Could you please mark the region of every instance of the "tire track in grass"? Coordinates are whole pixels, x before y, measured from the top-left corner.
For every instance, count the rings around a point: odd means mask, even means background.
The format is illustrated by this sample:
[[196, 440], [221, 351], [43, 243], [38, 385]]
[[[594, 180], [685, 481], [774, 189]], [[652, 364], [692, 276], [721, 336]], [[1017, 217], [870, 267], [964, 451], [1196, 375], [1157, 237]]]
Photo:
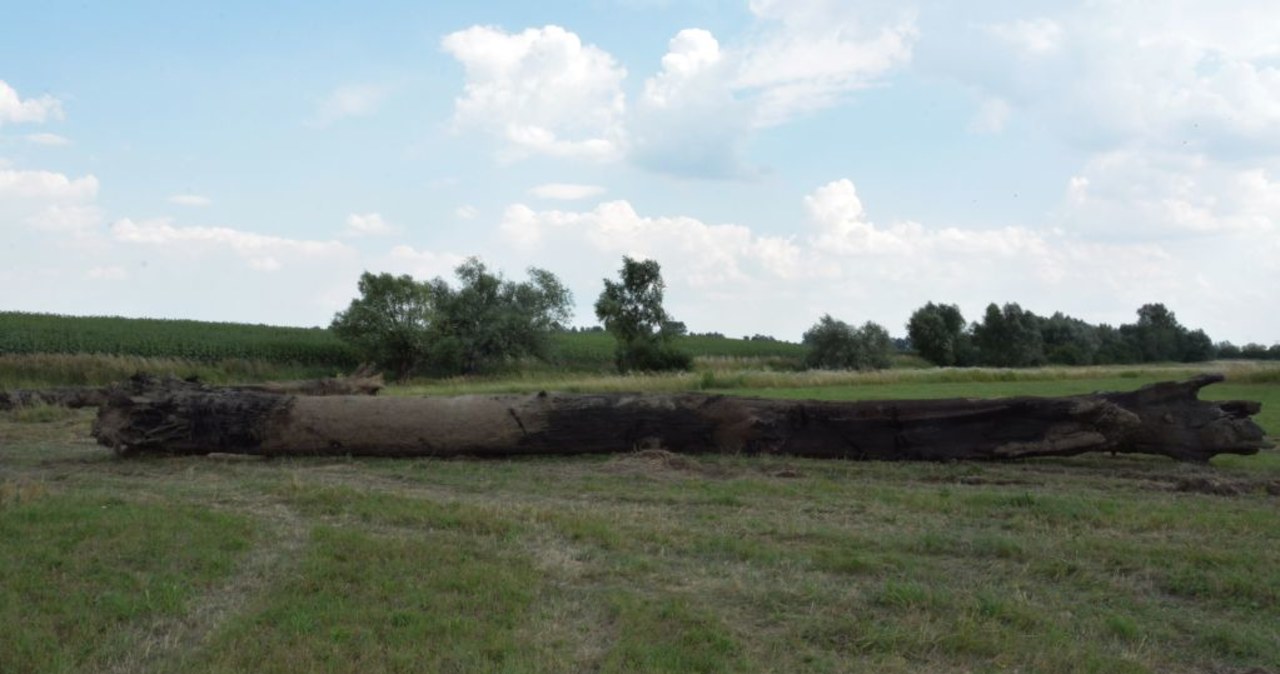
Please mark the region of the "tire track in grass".
[[[243, 504], [257, 519], [261, 527], [260, 540], [245, 556], [228, 580], [191, 599], [184, 615], [160, 619], [143, 628], [135, 628], [121, 640], [133, 645], [119, 657], [106, 663], [89, 664], [81, 671], [111, 674], [134, 674], [140, 672], [170, 672], [189, 671], [187, 665], [223, 624], [246, 610], [254, 599], [262, 595], [294, 569], [300, 561], [310, 535], [310, 524], [285, 505], [278, 503]], [[232, 511], [243, 515], [245, 509], [237, 508]]]

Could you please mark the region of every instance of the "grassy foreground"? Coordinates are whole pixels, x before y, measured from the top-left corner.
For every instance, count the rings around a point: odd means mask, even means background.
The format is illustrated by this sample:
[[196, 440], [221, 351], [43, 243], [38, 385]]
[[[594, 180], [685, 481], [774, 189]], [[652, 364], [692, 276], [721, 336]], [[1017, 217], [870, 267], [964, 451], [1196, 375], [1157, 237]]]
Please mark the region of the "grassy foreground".
[[[1207, 468], [1154, 459], [1106, 456], [1000, 464], [887, 464], [731, 457], [678, 457], [657, 450], [616, 457], [492, 461], [291, 459], [265, 462], [200, 458], [117, 461], [86, 438], [91, 414], [43, 409], [0, 414], [0, 672], [431, 672], [1217, 672], [1280, 672], [1280, 456], [1222, 458]], [[1058, 393], [1136, 386], [1146, 377], [1113, 372], [1095, 378], [928, 382], [905, 376], [878, 384], [853, 381], [801, 389], [755, 386], [751, 394], [846, 398]], [[1237, 383], [1211, 387], [1206, 394], [1264, 400], [1265, 427], [1277, 435], [1280, 384], [1241, 376]]]

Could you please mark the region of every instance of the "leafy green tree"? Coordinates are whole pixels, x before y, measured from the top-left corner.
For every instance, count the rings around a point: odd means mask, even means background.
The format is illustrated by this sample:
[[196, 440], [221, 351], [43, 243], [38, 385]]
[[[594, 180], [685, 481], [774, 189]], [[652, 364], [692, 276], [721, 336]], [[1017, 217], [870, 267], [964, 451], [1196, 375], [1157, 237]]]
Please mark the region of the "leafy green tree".
[[604, 279], [604, 289], [595, 304], [595, 311], [598, 318], [617, 341], [615, 364], [620, 372], [637, 371], [686, 370], [692, 366], [692, 357], [674, 346], [673, 342], [684, 325], [673, 320], [663, 308], [665, 287], [659, 263], [654, 260], [639, 261], [624, 256], [623, 265], [619, 272], [620, 282]]
[[456, 289], [439, 277], [429, 283], [438, 318], [433, 326], [432, 367], [441, 371], [471, 374], [526, 357], [549, 358], [550, 334], [566, 325], [571, 317], [572, 294], [551, 272], [536, 268], [528, 269], [530, 281], [517, 283], [492, 272], [477, 258], [470, 258], [454, 270], [460, 284]]
[[1071, 317], [1056, 311], [1051, 317], [1041, 319], [1040, 328], [1046, 360], [1050, 363], [1065, 365], [1088, 365], [1094, 363], [1096, 355], [1101, 345], [1098, 328], [1082, 320]]
[[1217, 357], [1223, 359], [1237, 359], [1241, 358], [1241, 348], [1229, 341], [1224, 341], [1215, 345], [1215, 352]]
[[1178, 322], [1175, 315], [1161, 303], [1144, 304], [1137, 310], [1138, 320], [1131, 330], [1144, 362], [1166, 362], [1183, 360], [1182, 342], [1186, 331]]
[[981, 364], [1002, 367], [1029, 367], [1043, 364], [1045, 360], [1043, 340], [1039, 327], [1039, 319], [1035, 314], [1024, 310], [1016, 303], [1008, 303], [1002, 308], [993, 303], [987, 307], [983, 321], [973, 327], [973, 338]]
[[1181, 341], [1181, 361], [1186, 362], [1202, 362], [1214, 359], [1216, 353], [1212, 339], [1202, 330], [1199, 329], [1183, 333]]
[[1097, 334], [1099, 341], [1099, 346], [1094, 356], [1094, 364], [1117, 364], [1136, 363], [1141, 361], [1142, 356], [1135, 337], [1132, 333], [1131, 325], [1122, 325], [1119, 329], [1106, 324], [1097, 326]]
[[882, 326], [869, 321], [858, 329], [829, 315], [823, 315], [814, 326], [804, 333], [802, 342], [809, 348], [805, 361], [807, 367], [833, 370], [842, 369], [872, 370], [890, 368], [893, 343], [887, 331]]
[[529, 282], [517, 283], [490, 272], [479, 259], [470, 258], [455, 270], [461, 285], [454, 289], [442, 277], [423, 283], [405, 275], [363, 273], [359, 285], [360, 296], [334, 318], [331, 328], [340, 338], [354, 346], [365, 357], [400, 380], [421, 369], [450, 374], [468, 374], [525, 357], [547, 358], [551, 332], [569, 321], [572, 296], [552, 273], [532, 267]]
[[407, 275], [375, 274], [364, 272], [358, 282], [359, 297], [353, 300], [347, 309], [336, 314], [329, 328], [341, 339], [351, 344], [365, 361], [373, 363], [397, 378], [405, 378], [427, 358], [430, 350], [430, 331], [435, 319], [435, 311], [430, 288]]
[[1261, 344], [1251, 342], [1241, 347], [1241, 355], [1244, 359], [1257, 360], [1264, 360], [1269, 358], [1269, 351], [1267, 347]]
[[958, 306], [954, 305], [936, 304], [930, 302], [914, 312], [907, 323], [907, 330], [912, 346], [922, 358], [938, 366], [952, 366], [969, 364], [971, 349], [968, 336], [965, 332], [966, 324]]

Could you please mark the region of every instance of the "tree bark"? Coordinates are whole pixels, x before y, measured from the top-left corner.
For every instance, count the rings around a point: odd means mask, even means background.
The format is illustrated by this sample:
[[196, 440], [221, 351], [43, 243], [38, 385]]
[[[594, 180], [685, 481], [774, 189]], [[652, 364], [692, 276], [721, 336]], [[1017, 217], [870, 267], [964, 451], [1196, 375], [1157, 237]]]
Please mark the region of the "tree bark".
[[117, 390], [102, 407], [93, 432], [98, 441], [124, 455], [143, 453], [200, 454], [215, 452], [267, 455], [470, 456], [611, 453], [658, 447], [681, 453], [777, 454], [808, 457], [889, 460], [993, 460], [1072, 455], [1096, 451], [1157, 454], [1183, 461], [1205, 462], [1217, 454], [1251, 454], [1270, 446], [1251, 417], [1260, 410], [1260, 403], [1248, 401], [1210, 402], [1197, 400], [1198, 389], [1223, 379], [1221, 375], [1206, 375], [1185, 381], [1154, 384], [1132, 392], [1056, 397], [845, 402], [776, 400], [700, 395], [555, 394], [405, 398], [353, 396], [309, 397], [212, 388], [172, 381], [143, 390]]
[[0, 391], [0, 412], [22, 407], [28, 407], [40, 405], [50, 405], [74, 408], [97, 406], [103, 404], [107, 398], [107, 390], [100, 387], [60, 387], [45, 389], [19, 389], [8, 391]]
[[[102, 406], [113, 393], [125, 392], [140, 395], [157, 390], [163, 386], [176, 391], [174, 382], [161, 383], [158, 379], [145, 375], [137, 375], [126, 384], [110, 387], [59, 387], [43, 389], [17, 389], [9, 391], [0, 391], [0, 411], [43, 404], [75, 408]], [[229, 390], [314, 396], [355, 395], [376, 395], [385, 385], [383, 375], [359, 372], [349, 376], [225, 387]]]

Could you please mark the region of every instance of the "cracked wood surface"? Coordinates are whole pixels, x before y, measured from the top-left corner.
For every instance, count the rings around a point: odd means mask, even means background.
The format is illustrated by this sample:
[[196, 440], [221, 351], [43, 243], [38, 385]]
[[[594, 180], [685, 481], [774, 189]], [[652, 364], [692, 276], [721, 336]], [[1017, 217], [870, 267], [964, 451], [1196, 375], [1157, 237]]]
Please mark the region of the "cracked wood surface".
[[1204, 375], [1181, 382], [1162, 382], [1129, 392], [1056, 397], [838, 402], [776, 400], [693, 394], [556, 394], [399, 398], [356, 396], [310, 397], [213, 388], [170, 381], [123, 388], [112, 393], [101, 411], [93, 433], [100, 443], [124, 455], [140, 453], [201, 454], [215, 452], [267, 455], [472, 456], [613, 453], [656, 447], [683, 453], [775, 454], [827, 458], [890, 460], [993, 460], [1072, 455], [1095, 451], [1154, 454], [1203, 463], [1219, 453], [1250, 454], [1270, 445], [1251, 418], [1261, 407], [1252, 401], [1199, 401], [1198, 390], [1222, 379], [1221, 375]]

